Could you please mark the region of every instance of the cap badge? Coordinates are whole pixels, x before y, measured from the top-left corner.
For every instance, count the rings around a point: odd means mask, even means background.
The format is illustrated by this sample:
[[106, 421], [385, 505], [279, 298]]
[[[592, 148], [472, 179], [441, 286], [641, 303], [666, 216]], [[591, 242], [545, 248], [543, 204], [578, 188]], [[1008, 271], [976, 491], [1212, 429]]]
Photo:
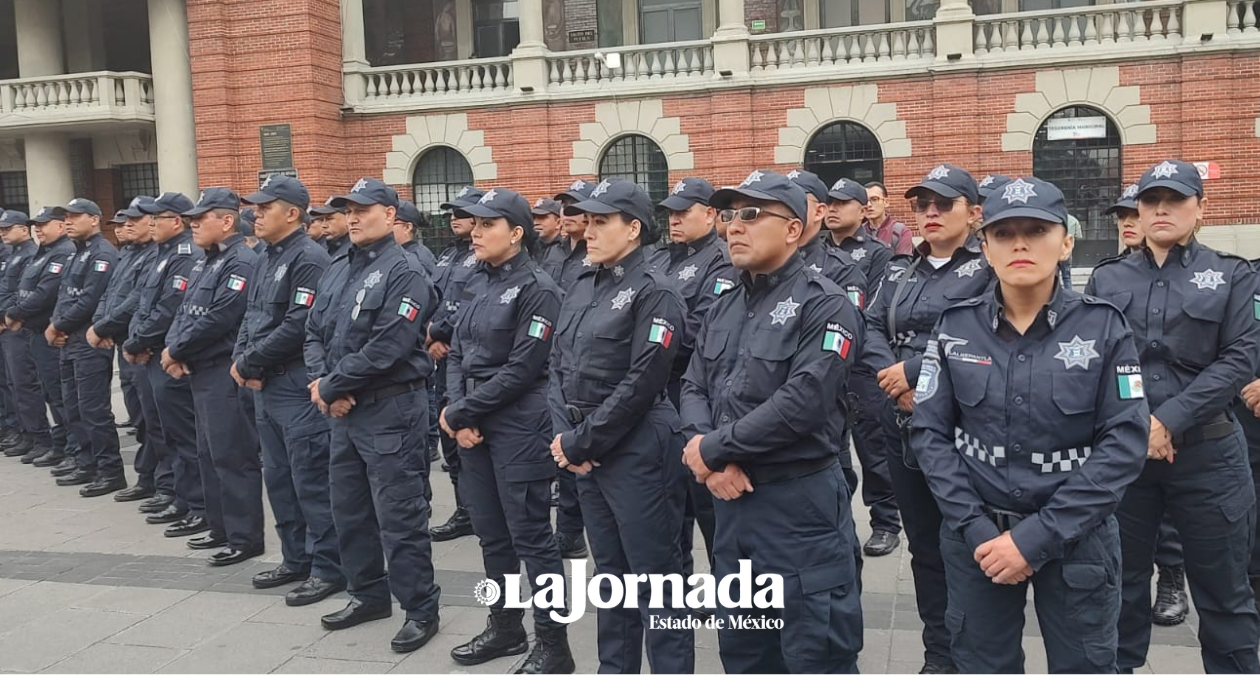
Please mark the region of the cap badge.
[[598, 197], [602, 195], [607, 192], [610, 186], [610, 182], [608, 180], [604, 180], [595, 188], [591, 194], [592, 198]]
[[740, 187], [744, 187], [754, 183], [760, 182], [760, 181], [764, 174], [760, 170], [755, 170], [747, 176], [740, 186]]
[[991, 184], [995, 181], [994, 175], [986, 175], [980, 182], [977, 187], [986, 187]]
[[846, 189], [847, 184], [845, 179], [841, 178], [841, 179], [837, 180], [833, 186], [832, 185], [832, 190], [841, 190]]
[[1152, 178], [1156, 179], [1165, 178], [1169, 178], [1179, 173], [1177, 167], [1170, 162], [1165, 160], [1160, 164], [1156, 166], [1152, 169]]
[[495, 189], [492, 189], [483, 194], [479, 201], [480, 204], [488, 203], [493, 201], [497, 194]]
[[1032, 184], [1025, 182], [1022, 178], [1018, 178], [1004, 186], [1003, 198], [1009, 205], [1017, 201], [1026, 205], [1030, 197], [1037, 196], [1035, 192]]
[[471, 190], [470, 186], [465, 186], [457, 193], [456, 198], [457, 199], [465, 197]]
[[569, 190], [572, 191], [579, 191], [585, 188], [588, 184], [583, 180], [580, 179], [575, 181], [570, 185]]
[[265, 190], [269, 188], [276, 174], [269, 174], [263, 183], [260, 187], [260, 190]]
[[680, 180], [675, 185], [672, 190], [671, 194], [676, 195], [680, 194], [685, 190], [686, 186], [685, 182]]
[[350, 192], [353, 193], [357, 193], [365, 190], [368, 186], [366, 179], [359, 179], [356, 183], [352, 188]]
[[801, 176], [801, 171], [794, 169], [787, 174], [787, 178], [794, 180]]
[[926, 177], [927, 180], [939, 180], [949, 176], [950, 171], [945, 165], [939, 165], [929, 172]]
[[1138, 188], [1138, 184], [1133, 184], [1126, 187], [1122, 195], [1122, 199], [1132, 199], [1137, 196]]

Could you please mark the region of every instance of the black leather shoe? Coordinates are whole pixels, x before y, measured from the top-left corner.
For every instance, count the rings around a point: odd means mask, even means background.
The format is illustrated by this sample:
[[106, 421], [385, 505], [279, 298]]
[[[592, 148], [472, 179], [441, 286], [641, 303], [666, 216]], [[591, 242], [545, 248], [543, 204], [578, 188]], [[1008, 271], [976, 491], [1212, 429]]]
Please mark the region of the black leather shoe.
[[208, 560], [208, 565], [218, 567], [233, 565], [255, 557], [261, 556], [265, 550], [263, 546], [259, 546], [255, 548], [246, 550], [235, 549], [230, 547], [225, 548], [211, 556]]
[[187, 510], [178, 508], [173, 502], [160, 512], [149, 515], [145, 519], [146, 523], [153, 524], [162, 524], [175, 523], [183, 520], [187, 514]]
[[186, 516], [186, 517], [174, 523], [164, 531], [164, 536], [171, 538], [175, 538], [189, 536], [209, 531], [210, 527], [208, 522], [204, 517], [198, 516]]
[[1185, 587], [1185, 580], [1184, 567], [1160, 567], [1156, 588], [1156, 600], [1153, 606], [1152, 617], [1152, 623], [1163, 626], [1173, 626], [1181, 624], [1185, 620], [1188, 609], [1188, 604]]
[[502, 657], [523, 654], [528, 650], [527, 635], [522, 623], [523, 610], [506, 610], [491, 613], [487, 621], [486, 629], [466, 643], [455, 647], [450, 653], [452, 660], [461, 665], [472, 666], [484, 663]]
[[116, 423], [115, 427], [118, 429], [131, 428], [136, 426], [138, 422], [129, 419], [125, 421]]
[[203, 536], [194, 538], [186, 541], [186, 545], [189, 549], [198, 550], [205, 550], [225, 547], [227, 544], [227, 539], [225, 535], [218, 535], [211, 532]]
[[48, 447], [35, 445], [32, 450], [32, 451], [21, 457], [21, 463], [28, 465], [35, 465], [35, 463], [45, 457], [52, 449]]
[[149, 499], [154, 496], [155, 492], [154, 488], [138, 485], [136, 485], [120, 491], [113, 496], [114, 502], [129, 502]]
[[926, 662], [920, 671], [920, 674], [935, 675], [956, 675], [959, 671], [954, 665]]
[[0, 432], [0, 450], [6, 450], [17, 443], [25, 436], [18, 431], [13, 429], [6, 429], [2, 432]]
[[252, 585], [257, 589], [269, 589], [308, 579], [308, 572], [294, 570], [282, 564], [273, 569], [256, 574], [252, 579]]
[[440, 621], [436, 616], [433, 620], [427, 621], [406, 620], [402, 627], [391, 641], [390, 646], [393, 651], [399, 653], [408, 653], [413, 652], [421, 648], [433, 637], [438, 633]]
[[56, 485], [63, 486], [87, 485], [96, 481], [97, 477], [96, 472], [85, 469], [79, 468], [70, 473], [57, 478]]
[[387, 603], [381, 604], [368, 605], [356, 598], [352, 598], [344, 609], [321, 617], [321, 625], [327, 630], [339, 630], [349, 628], [370, 621], [389, 618], [392, 614], [392, 605]]
[[120, 474], [112, 477], [99, 476], [91, 483], [83, 487], [79, 492], [80, 496], [87, 498], [102, 496], [108, 494], [127, 488], [128, 483], [124, 475]]
[[580, 532], [577, 536], [557, 532], [555, 536], [558, 550], [562, 558], [573, 559], [585, 559], [588, 553], [584, 537]]
[[3, 454], [7, 457], [22, 457], [32, 452], [35, 448], [33, 442], [25, 436], [21, 436], [14, 442], [4, 446]]
[[863, 547], [863, 554], [868, 557], [878, 557], [888, 555], [894, 551], [900, 544], [899, 536], [891, 532], [880, 530], [875, 530]]
[[175, 499], [173, 495], [158, 493], [139, 505], [138, 511], [151, 514], [160, 513], [168, 508], [174, 503]]
[[54, 476], [60, 476], [67, 475], [77, 469], [77, 466], [73, 459], [63, 453], [54, 450], [48, 453], [38, 461], [34, 462], [34, 466], [39, 467], [52, 467], [50, 474]]
[[286, 593], [285, 601], [288, 606], [296, 607], [313, 604], [345, 589], [346, 585], [323, 580], [312, 576], [297, 587]]
[[445, 524], [429, 529], [433, 541], [438, 542], [453, 540], [465, 536], [473, 535], [471, 519], [466, 509], [458, 506], [450, 519]]

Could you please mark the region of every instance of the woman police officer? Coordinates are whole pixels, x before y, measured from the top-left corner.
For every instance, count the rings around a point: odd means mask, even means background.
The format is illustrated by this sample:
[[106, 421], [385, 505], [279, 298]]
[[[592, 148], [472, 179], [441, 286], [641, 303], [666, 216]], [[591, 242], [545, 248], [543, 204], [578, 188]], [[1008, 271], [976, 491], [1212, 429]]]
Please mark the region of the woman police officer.
[[1146, 661], [1151, 629], [1150, 579], [1158, 528], [1167, 508], [1182, 539], [1187, 580], [1200, 618], [1199, 635], [1206, 672], [1260, 672], [1257, 650], [1260, 623], [1246, 571], [1254, 536], [1255, 498], [1242, 431], [1228, 408], [1244, 384], [1254, 378], [1260, 347], [1260, 303], [1254, 299], [1257, 278], [1246, 260], [1211, 250], [1194, 238], [1206, 202], [1201, 179], [1194, 165], [1169, 159], [1147, 170], [1139, 181], [1137, 207], [1147, 246], [1139, 252], [1099, 263], [1085, 290], [1121, 308], [1135, 332], [1151, 410], [1148, 460], [1138, 479], [1127, 489], [1117, 513], [1122, 541], [1123, 580], [1118, 662], [1122, 673], [1141, 666]]
[[[653, 245], [661, 235], [651, 199], [640, 187], [628, 181], [604, 180], [584, 200], [566, 208], [566, 213], [590, 215], [584, 237], [592, 265], [567, 292], [560, 314], [552, 353], [549, 395], [555, 438], [550, 448], [557, 465], [580, 475], [577, 481], [582, 513], [597, 571], [602, 574], [680, 574], [682, 567], [677, 535], [681, 527], [686, 486], [681, 461], [682, 442], [680, 417], [664, 394], [684, 326], [683, 302], [669, 279], [646, 264], [644, 247]], [[599, 672], [638, 672], [645, 643], [652, 672], [692, 673], [694, 666], [694, 635], [690, 628], [643, 629], [648, 623], [686, 625], [686, 607], [649, 608], [649, 585], [640, 583], [639, 608], [598, 609]]]
[[1055, 186], [1035, 178], [1015, 178], [996, 190], [984, 203], [983, 251], [999, 282], [992, 291], [944, 310], [928, 345], [916, 389], [912, 433], [913, 449], [942, 512], [941, 547], [948, 585], [947, 624], [952, 635], [951, 656], [961, 672], [1024, 672], [1022, 635], [1028, 586], [1035, 587], [1035, 603], [1051, 672], [1116, 672], [1120, 540], [1114, 513], [1124, 489], [1141, 471], [1149, 427], [1137, 351], [1124, 316], [1112, 305], [1059, 286], [1058, 265], [1072, 250], [1063, 195]]
[[[480, 265], [466, 288], [477, 288], [476, 298], [463, 302], [456, 319], [447, 367], [448, 406], [441, 412], [440, 425], [461, 447], [462, 496], [480, 542], [487, 577], [503, 587], [505, 575], [518, 573], [523, 558], [535, 589], [543, 574], [565, 574], [551, 531], [549, 499], [555, 465], [549, 456], [550, 426], [546, 394], [546, 367], [561, 294], [558, 287], [530, 258], [529, 247], [536, 239], [529, 204], [519, 193], [501, 187], [487, 191], [477, 203], [456, 210], [457, 217], [475, 217], [470, 246]], [[521, 610], [505, 609], [502, 598], [492, 605], [486, 631], [452, 650], [451, 657], [462, 665], [476, 665], [499, 657], [524, 653], [527, 645]], [[572, 672], [574, 668], [564, 625], [550, 619], [548, 609], [534, 609], [537, 644], [521, 672]]]

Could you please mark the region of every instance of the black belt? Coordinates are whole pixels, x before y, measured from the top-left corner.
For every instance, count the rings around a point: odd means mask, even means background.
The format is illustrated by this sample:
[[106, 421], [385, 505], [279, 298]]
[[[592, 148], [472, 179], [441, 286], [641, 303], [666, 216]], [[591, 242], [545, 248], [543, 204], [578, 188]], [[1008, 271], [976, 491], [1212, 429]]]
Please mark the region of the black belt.
[[[598, 405], [566, 404], [565, 408], [567, 416], [571, 424], [575, 426], [583, 422], [585, 418], [601, 406]], [[665, 395], [662, 393], [657, 395], [650, 407], [654, 407], [665, 400]]]
[[1234, 421], [1227, 413], [1222, 412], [1207, 423], [1190, 429], [1179, 436], [1173, 436], [1173, 446], [1179, 448], [1184, 445], [1194, 445], [1209, 440], [1219, 439], [1231, 435], [1234, 430]]
[[1027, 515], [985, 506], [983, 509], [985, 513], [989, 518], [1002, 533], [1011, 530], [1020, 522], [1027, 517]]
[[265, 369], [266, 375], [271, 376], [276, 376], [283, 375], [291, 371], [306, 368], [303, 358], [298, 358], [283, 364], [275, 366]]
[[830, 455], [825, 457], [778, 464], [759, 466], [740, 466], [754, 486], [759, 485], [783, 482], [807, 476], [828, 468], [837, 463], [836, 456]]
[[385, 386], [376, 389], [361, 393], [354, 394], [356, 405], [373, 403], [394, 396], [425, 388], [425, 379], [420, 379], [415, 381]]
[[199, 372], [203, 372], [215, 368], [231, 364], [233, 361], [231, 354], [219, 357], [207, 361], [197, 363], [194, 368], [190, 363], [190, 369]]

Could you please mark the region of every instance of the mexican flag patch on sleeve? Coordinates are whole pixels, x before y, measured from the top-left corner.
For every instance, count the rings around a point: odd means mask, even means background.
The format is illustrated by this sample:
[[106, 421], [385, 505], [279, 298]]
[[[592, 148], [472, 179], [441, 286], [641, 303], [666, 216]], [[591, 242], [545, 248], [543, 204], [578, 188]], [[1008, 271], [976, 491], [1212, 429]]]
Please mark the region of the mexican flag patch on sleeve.
[[1118, 394], [1121, 400], [1132, 400], [1145, 398], [1143, 381], [1139, 364], [1116, 366]]
[[96, 272], [104, 272], [108, 271], [109, 267], [109, 262], [105, 260], [96, 260], [92, 269]]
[[532, 316], [530, 325], [528, 331], [529, 336], [544, 342], [548, 340], [552, 332], [552, 326], [550, 321], [543, 317], [536, 315]]
[[648, 342], [658, 344], [667, 349], [669, 348], [671, 343], [674, 332], [673, 326], [663, 319], [657, 318], [653, 318], [653, 324], [650, 328]]
[[419, 307], [408, 297], [404, 297], [401, 301], [397, 313], [399, 315], [411, 322], [415, 321], [418, 315]]
[[822, 349], [836, 354], [843, 359], [847, 359], [851, 350], [852, 340], [852, 334], [837, 323], [828, 323], [823, 338]]
[[246, 279], [239, 275], [233, 274], [229, 276], [228, 286], [232, 291], [240, 292], [244, 290], [246, 286]]
[[295, 293], [294, 300], [294, 304], [308, 307], [312, 307], [315, 297], [314, 292], [310, 289], [302, 287], [298, 287]]

